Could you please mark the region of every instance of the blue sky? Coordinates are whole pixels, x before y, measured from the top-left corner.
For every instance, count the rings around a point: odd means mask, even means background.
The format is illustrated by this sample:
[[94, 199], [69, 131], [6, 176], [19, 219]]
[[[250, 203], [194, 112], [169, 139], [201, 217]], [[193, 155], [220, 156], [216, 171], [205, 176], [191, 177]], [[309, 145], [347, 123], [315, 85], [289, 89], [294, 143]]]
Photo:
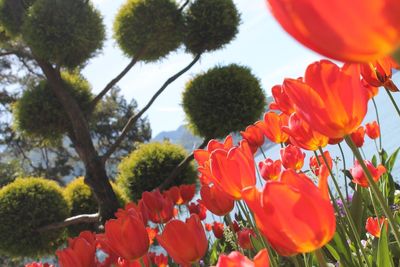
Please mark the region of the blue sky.
[[[321, 57], [300, 45], [280, 28], [270, 13], [264, 0], [234, 0], [241, 15], [242, 22], [239, 29], [239, 33], [233, 41], [221, 50], [203, 55], [200, 62], [166, 89], [145, 115], [149, 118], [154, 136], [161, 131], [174, 130], [185, 122], [185, 116], [181, 106], [181, 94], [185, 84], [192, 77], [218, 64], [223, 65], [235, 63], [250, 67], [252, 71], [261, 81], [264, 90], [268, 95], [272, 86], [282, 82], [285, 77], [295, 77], [302, 76], [307, 65]], [[161, 61], [149, 64], [139, 63], [118, 83], [127, 99], [134, 99], [138, 102], [139, 108], [144, 106], [164, 81], [184, 67], [192, 60], [192, 55], [185, 53], [182, 47]], [[112, 36], [112, 26], [115, 15], [124, 1], [120, 0], [92, 0], [103, 15], [107, 30], [107, 41], [101, 53], [90, 61], [88, 65], [84, 70], [84, 74], [92, 84], [94, 92], [98, 92], [128, 64], [130, 60], [122, 54]]]

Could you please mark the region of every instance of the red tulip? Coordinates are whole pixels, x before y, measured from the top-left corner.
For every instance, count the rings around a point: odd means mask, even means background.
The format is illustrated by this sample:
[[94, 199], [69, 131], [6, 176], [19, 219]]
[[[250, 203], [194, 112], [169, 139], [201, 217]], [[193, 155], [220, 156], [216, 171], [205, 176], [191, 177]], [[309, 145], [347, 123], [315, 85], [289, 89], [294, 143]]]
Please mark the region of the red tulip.
[[303, 174], [297, 174], [294, 170], [290, 169], [282, 172], [281, 176], [279, 181], [273, 181], [266, 183], [263, 192], [259, 192], [255, 187], [247, 188], [243, 191], [243, 197], [255, 216], [257, 226], [275, 250], [280, 254], [284, 256], [294, 255], [298, 253], [305, 253], [313, 251], [324, 246], [334, 235], [336, 226], [334, 210], [330, 201], [328, 193], [327, 176], [320, 177], [319, 187], [315, 186], [313, 182]]
[[397, 15], [400, 14], [400, 3], [396, 0], [384, 0], [380, 1], [370, 0], [354, 0], [350, 1], [346, 0], [325, 1], [315, 0], [267, 0], [273, 14], [284, 29], [298, 41], [307, 47], [325, 56], [342, 61], [367, 62], [384, 57], [384, 56], [393, 52], [400, 44], [400, 22]]
[[382, 225], [384, 225], [386, 228], [386, 232], [388, 229], [388, 223], [386, 218], [385, 217], [381, 217], [378, 221], [378, 218], [374, 217], [376, 218], [369, 217], [366, 222], [366, 226], [365, 227], [368, 232], [369, 233], [375, 237], [379, 238], [380, 237]]
[[247, 141], [250, 147], [253, 154], [255, 154], [259, 147], [261, 147], [264, 143], [264, 135], [262, 130], [254, 125], [251, 125], [247, 127], [245, 131], [241, 131], [240, 133], [243, 139]]
[[241, 199], [241, 192], [244, 187], [255, 185], [256, 181], [254, 162], [254, 158], [247, 142], [248, 141], [242, 140], [239, 146], [232, 148], [227, 152], [226, 150], [218, 149], [211, 153], [210, 162], [212, 176], [210, 178], [216, 187], [223, 191], [232, 198], [236, 200]]
[[392, 75], [392, 68], [398, 68], [398, 65], [394, 62], [392, 58], [386, 57], [374, 61], [370, 63], [361, 64], [361, 74], [365, 81], [370, 85], [374, 87], [378, 87], [383, 86], [391, 91], [396, 92], [400, 90], [396, 86], [391, 79]]
[[233, 209], [234, 205], [234, 200], [233, 200], [222, 191], [217, 188], [216, 186], [202, 186], [200, 192], [202, 202], [207, 209], [214, 214], [219, 216], [223, 216], [227, 214]]
[[299, 170], [303, 167], [304, 163], [305, 153], [302, 152], [300, 148], [297, 147], [292, 145], [288, 145], [287, 147], [281, 149], [280, 152], [282, 163], [283, 166], [287, 169]]
[[190, 184], [192, 185], [180, 185], [179, 187], [181, 196], [183, 200], [183, 203], [187, 203], [191, 201], [193, 198], [195, 194], [196, 189], [196, 185], [194, 184]]
[[244, 249], [252, 249], [253, 247], [251, 240], [251, 237], [256, 238], [256, 234], [255, 233], [252, 229], [246, 228], [243, 229], [237, 232], [238, 238], [238, 245]]
[[151, 192], [142, 192], [142, 199], [144, 206], [145, 206], [150, 220], [155, 223], [165, 223], [169, 221], [174, 215], [174, 204], [168, 197], [164, 197], [159, 191], [160, 190], [156, 190]]
[[168, 256], [163, 255], [165, 254], [160, 254], [156, 255], [155, 253], [149, 253], [152, 263], [158, 267], [167, 267], [168, 265]]
[[167, 252], [170, 257], [176, 262], [183, 265], [189, 265], [193, 263], [197, 263], [205, 254], [208, 247], [208, 243], [205, 232], [200, 220], [197, 215], [193, 214], [186, 221], [186, 223], [178, 220], [173, 220], [166, 224], [165, 228], [162, 234], [156, 237], [159, 243]]
[[145, 255], [145, 256], [139, 259], [130, 261], [123, 258], [119, 258], [117, 262], [117, 267], [151, 267], [151, 261], [148, 255]]
[[275, 102], [272, 102], [269, 106], [271, 110], [279, 110], [286, 114], [288, 116], [289, 116], [295, 111], [294, 108], [293, 104], [283, 89], [281, 85], [276, 85], [272, 87], [271, 91]]
[[282, 128], [283, 126], [287, 126], [288, 122], [288, 116], [282, 112], [279, 116], [277, 113], [273, 112], [268, 112], [264, 114], [264, 119], [265, 120], [256, 122], [255, 125], [261, 129], [266, 137], [270, 140], [275, 143], [284, 143], [288, 140], [288, 136], [284, 131], [283, 133]]
[[163, 192], [163, 195], [168, 197], [174, 204], [179, 205], [183, 204], [183, 201], [179, 187], [175, 186], [172, 186], [167, 190]]
[[61, 267], [96, 267], [95, 257], [96, 247], [96, 238], [95, 234], [88, 231], [82, 231], [79, 236], [73, 239], [68, 239], [68, 247], [62, 250], [55, 251], [57, 256]]
[[[317, 158], [314, 156], [313, 155], [310, 159], [310, 168], [313, 173], [317, 176], [319, 175], [320, 165], [325, 165], [325, 163], [323, 158], [320, 154], [318, 157], [318, 161]], [[332, 169], [333, 164], [332, 159], [330, 155], [329, 151], [324, 151], [324, 156], [326, 159], [328, 163], [330, 169]], [[318, 162], [319, 160], [319, 164]]]
[[341, 68], [329, 61], [323, 59], [308, 66], [303, 82], [298, 79], [285, 79], [284, 84], [284, 89], [295, 106], [296, 113], [302, 119], [314, 130], [330, 138], [341, 138], [355, 131], [361, 123], [364, 118], [367, 111], [368, 94], [361, 82], [360, 75], [359, 65], [355, 64], [346, 64]]
[[289, 135], [290, 143], [294, 145], [303, 149], [310, 150], [314, 151], [321, 147], [325, 147], [328, 144], [329, 138], [311, 129], [309, 125], [304, 121], [300, 119], [298, 115], [295, 112], [290, 116], [288, 126], [282, 127], [283, 131]]
[[380, 134], [380, 128], [377, 122], [376, 121], [372, 121], [374, 122], [368, 123], [365, 126], [366, 130], [366, 134], [367, 134], [369, 138], [374, 139], [375, 139], [379, 138]]
[[199, 219], [202, 220], [206, 219], [206, 214], [207, 210], [205, 206], [203, 205], [201, 201], [198, 200], [198, 203], [190, 203], [188, 206], [188, 207], [190, 214], [194, 214], [198, 215]]
[[54, 265], [46, 263], [36, 262], [32, 262], [24, 265], [26, 266], [24, 267], [55, 267]]
[[259, 251], [257, 255], [254, 257], [253, 261], [249, 260], [247, 257], [236, 251], [232, 252], [228, 255], [220, 255], [216, 267], [269, 267], [269, 258], [268, 251], [265, 249]]
[[[366, 176], [361, 166], [358, 161], [356, 161], [354, 167], [350, 169], [350, 172], [353, 178], [353, 182], [363, 187], [369, 187], [369, 184]], [[386, 171], [385, 167], [383, 165], [379, 165], [376, 167], [369, 161], [368, 160], [364, 160], [364, 162], [372, 176], [374, 181], [377, 182], [383, 173], [387, 172]]]
[[365, 130], [363, 126], [359, 126], [354, 132], [350, 134], [350, 136], [352, 140], [357, 147], [362, 147], [364, 143]]
[[212, 230], [214, 234], [214, 236], [218, 239], [222, 239], [224, 235], [224, 224], [219, 222], [214, 221], [212, 225]]
[[277, 180], [279, 177], [281, 171], [282, 165], [281, 160], [279, 160], [273, 161], [272, 159], [268, 158], [263, 161], [259, 162], [258, 167], [259, 165], [260, 173], [263, 179], [267, 181], [270, 180]]

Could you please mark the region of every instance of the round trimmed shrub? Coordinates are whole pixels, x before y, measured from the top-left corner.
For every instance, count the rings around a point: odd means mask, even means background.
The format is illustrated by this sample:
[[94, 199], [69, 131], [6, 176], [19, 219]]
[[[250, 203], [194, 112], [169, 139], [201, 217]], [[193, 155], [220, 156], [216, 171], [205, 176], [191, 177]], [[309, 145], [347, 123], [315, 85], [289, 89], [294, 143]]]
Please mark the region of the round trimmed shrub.
[[61, 188], [54, 182], [41, 178], [18, 178], [12, 183], [0, 189], [0, 231], [1, 235], [0, 242], [0, 251], [9, 256], [16, 257], [21, 256], [30, 257], [34, 257], [51, 253], [64, 241], [65, 235], [65, 229], [61, 229], [39, 232], [38, 229], [49, 224], [65, 220], [69, 214], [69, 209], [66, 201], [63, 196]]
[[[118, 167], [119, 174], [117, 178], [117, 182], [131, 200], [136, 201], [140, 199], [143, 192], [146, 191], [151, 191], [160, 185], [167, 179], [174, 169], [182, 160], [186, 158], [187, 153], [181, 146], [172, 144], [168, 142], [159, 143], [155, 141], [154, 143], [142, 144], [128, 156], [122, 160]], [[188, 164], [181, 172], [179, 176], [172, 182], [170, 186], [185, 184], [195, 184], [197, 179], [196, 171], [192, 164]]]
[[33, 4], [35, 0], [0, 0], [0, 22], [7, 31], [9, 33], [13, 35], [17, 35], [19, 33], [28, 8]]
[[[48, 140], [55, 140], [70, 129], [71, 125], [68, 116], [61, 105], [47, 81], [44, 80], [36, 84], [25, 90], [20, 99], [13, 105], [14, 127], [20, 132], [29, 136], [42, 138]], [[63, 73], [62, 76], [64, 83], [65, 89], [69, 90], [80, 106], [85, 113], [89, 113], [89, 104], [92, 99], [91, 89], [89, 84], [82, 76], [75, 74]]]
[[130, 57], [134, 57], [140, 55], [138, 59], [148, 62], [157, 60], [165, 56], [170, 52], [178, 48], [182, 41], [184, 24], [182, 15], [174, 1], [170, 0], [128, 0], [120, 9], [115, 19], [114, 26], [114, 36], [123, 52]]
[[[99, 207], [95, 197], [90, 187], [84, 183], [84, 177], [78, 177], [67, 185], [67, 186], [64, 190], [64, 196], [68, 203], [71, 208], [70, 215], [75, 216], [81, 214], [90, 214], [98, 212]], [[68, 236], [77, 236], [82, 231], [87, 230], [92, 231], [96, 231], [96, 224], [80, 224], [74, 225], [68, 227]], [[118, 200], [121, 207], [124, 207], [127, 202], [127, 199], [120, 188], [116, 184], [112, 183], [112, 187], [116, 195]]]
[[260, 118], [265, 109], [266, 101], [266, 97], [260, 85], [259, 81], [251, 72], [249, 68], [233, 64], [222, 67], [219, 66], [209, 70], [205, 73], [197, 76], [187, 84], [183, 94], [183, 108], [186, 114], [190, 129], [196, 134], [206, 138], [222, 138], [232, 132], [242, 130], [248, 125], [253, 123]]
[[186, 32], [184, 39], [184, 43], [188, 51], [194, 54], [198, 54], [208, 51], [213, 51], [221, 48], [232, 40], [238, 32], [238, 28], [240, 21], [240, 15], [235, 5], [232, 0], [197, 0], [191, 4], [185, 16]]
[[94, 55], [97, 50], [102, 48], [104, 37], [105, 39], [105, 31], [101, 15], [92, 5], [88, 0], [37, 0], [29, 10], [22, 28], [23, 38], [36, 55], [41, 58], [64, 67], [73, 68], [83, 64]]

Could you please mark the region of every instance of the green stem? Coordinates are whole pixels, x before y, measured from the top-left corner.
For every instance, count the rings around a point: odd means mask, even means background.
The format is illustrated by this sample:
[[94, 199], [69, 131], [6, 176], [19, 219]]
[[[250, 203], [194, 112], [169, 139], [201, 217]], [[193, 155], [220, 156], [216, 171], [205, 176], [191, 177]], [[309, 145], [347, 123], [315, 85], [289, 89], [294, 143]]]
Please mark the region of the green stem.
[[[374, 107], [376, 115], [377, 123], [379, 127], [380, 129], [381, 127], [380, 120], [378, 110], [375, 99], [373, 97], [372, 100]], [[381, 154], [380, 152], [382, 149], [382, 139], [380, 134], [379, 137], [379, 155]]]
[[387, 93], [393, 105], [396, 110], [398, 115], [400, 116], [400, 111], [399, 107], [398, 107], [396, 102], [394, 98], [389, 90], [385, 88], [385, 90]]
[[368, 189], [370, 196], [371, 200], [375, 214], [375, 215], [378, 219], [380, 217], [378, 211], [376, 207], [375, 200], [375, 199], [372, 193], [371, 188], [369, 188], [369, 191]]
[[264, 158], [264, 159], [268, 159], [267, 158], [261, 146], [260, 148], [259, 148]]
[[363, 159], [360, 153], [349, 136], [346, 136], [345, 139], [362, 168], [367, 178], [369, 185], [371, 189], [382, 209], [384, 213], [387, 218], [392, 229], [394, 235], [399, 247], [400, 247], [400, 236], [398, 228], [396, 222], [390, 209], [386, 202], [386, 201], [379, 189], [366, 165], [365, 164]]
[[295, 267], [300, 267], [301, 266], [297, 258], [297, 256], [293, 256], [291, 257], [290, 258], [290, 259], [293, 263]]
[[320, 267], [328, 267], [327, 263], [323, 254], [321, 250], [322, 249], [318, 249], [314, 251], [314, 253], [318, 262]]
[[346, 162], [344, 153], [341, 145], [340, 144], [339, 142], [338, 145], [338, 146], [340, 150], [342, 158], [343, 164], [343, 170], [345, 185], [346, 200], [348, 201], [349, 199], [348, 186], [348, 182], [346, 172]]

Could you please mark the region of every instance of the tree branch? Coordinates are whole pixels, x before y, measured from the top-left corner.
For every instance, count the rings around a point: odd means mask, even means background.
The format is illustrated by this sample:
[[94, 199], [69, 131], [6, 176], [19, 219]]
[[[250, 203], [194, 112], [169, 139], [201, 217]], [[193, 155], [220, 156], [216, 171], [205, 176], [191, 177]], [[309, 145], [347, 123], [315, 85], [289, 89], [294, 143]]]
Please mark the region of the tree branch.
[[[179, 163], [171, 173], [167, 179], [163, 181], [163, 182], [158, 188], [158, 189], [163, 190], [167, 188], [171, 183], [180, 173], [194, 158], [194, 152], [192, 152], [192, 153]], [[207, 138], [196, 148], [198, 149], [202, 149], [207, 145], [211, 138]]]
[[115, 142], [109, 149], [102, 157], [102, 161], [106, 163], [107, 160], [115, 151], [122, 142], [126, 136], [128, 132], [134, 124], [150, 107], [157, 98], [167, 87], [167, 86], [173, 82], [192, 67], [200, 58], [201, 54], [196, 55], [190, 64], [174, 75], [169, 78], [158, 91], [157, 91], [146, 105], [145, 107], [141, 109], [138, 113], [130, 117], [128, 121], [124, 127], [120, 135]]
[[181, 11], [189, 4], [190, 0], [186, 0], [183, 5], [179, 8], [179, 11]]
[[75, 216], [68, 218], [61, 222], [50, 224], [45, 226], [38, 229], [38, 232], [43, 232], [47, 231], [61, 228], [66, 227], [72, 225], [83, 223], [94, 223], [99, 222], [99, 215], [100, 214], [97, 213], [93, 214], [84, 214]]

